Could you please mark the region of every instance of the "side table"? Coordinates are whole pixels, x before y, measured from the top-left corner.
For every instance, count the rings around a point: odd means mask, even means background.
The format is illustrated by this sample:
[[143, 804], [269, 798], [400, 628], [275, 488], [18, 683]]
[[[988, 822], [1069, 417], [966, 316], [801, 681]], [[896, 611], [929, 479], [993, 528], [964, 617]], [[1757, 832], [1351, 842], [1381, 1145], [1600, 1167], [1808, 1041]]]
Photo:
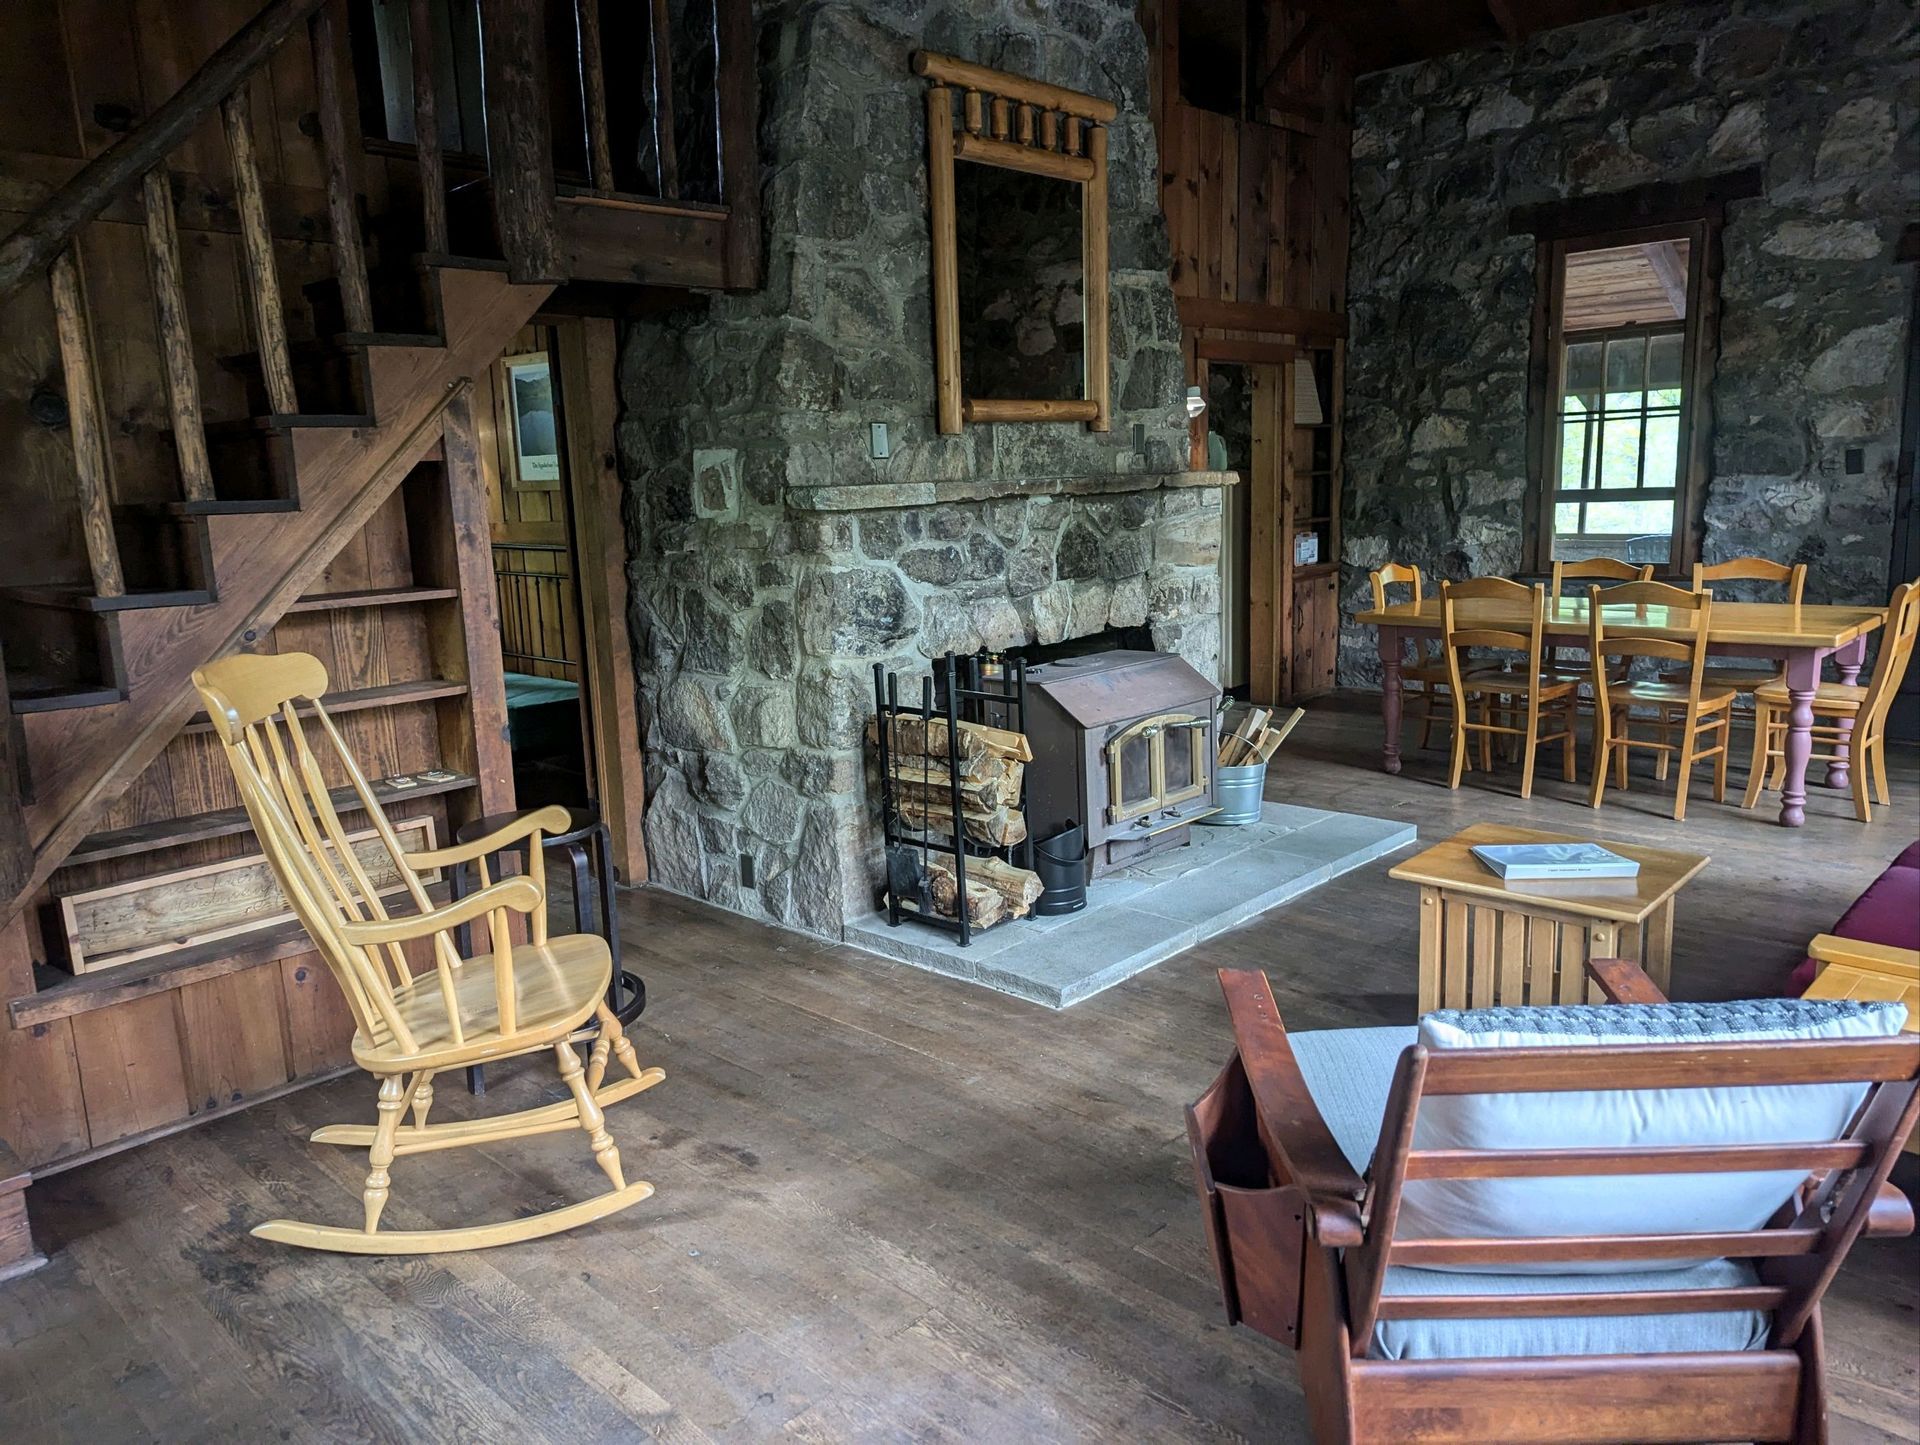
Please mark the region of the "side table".
[[[1585, 978], [1584, 963], [1589, 957], [1618, 957], [1638, 962], [1664, 994], [1670, 984], [1674, 897], [1711, 860], [1705, 855], [1480, 823], [1394, 867], [1388, 876], [1420, 885], [1418, 1010], [1598, 1002], [1601, 997]], [[1595, 842], [1641, 863], [1637, 878], [1505, 882], [1470, 854], [1474, 845]]]
[[[595, 807], [569, 807], [570, 825], [566, 832], [542, 838], [542, 858], [563, 852], [570, 870], [574, 933], [594, 933], [607, 941], [615, 964], [607, 1003], [624, 1027], [637, 1019], [647, 1006], [645, 984], [638, 976], [619, 967], [621, 954], [613, 884], [615, 879], [610, 831]], [[460, 826], [455, 833], [456, 845], [484, 837], [511, 822], [519, 813], [502, 813], [477, 819]], [[449, 895], [454, 900], [470, 892], [469, 864], [458, 864], [449, 869]], [[467, 1070], [468, 1087], [473, 1094], [485, 1093], [484, 1065], [471, 1065]], [[470, 926], [461, 926], [458, 941], [463, 955], [471, 956]], [[524, 843], [503, 849], [491, 857], [522, 854]], [[510, 874], [499, 869], [489, 870], [495, 880]], [[587, 1031], [596, 1030], [597, 1024], [589, 1023]]]

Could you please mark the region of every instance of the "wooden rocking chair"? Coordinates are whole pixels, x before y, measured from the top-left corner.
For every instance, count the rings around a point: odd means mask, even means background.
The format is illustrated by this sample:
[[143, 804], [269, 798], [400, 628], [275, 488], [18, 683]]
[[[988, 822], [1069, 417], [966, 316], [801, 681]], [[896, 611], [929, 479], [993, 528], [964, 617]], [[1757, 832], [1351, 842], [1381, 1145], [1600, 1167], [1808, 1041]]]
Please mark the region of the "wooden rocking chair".
[[[527, 814], [491, 836], [457, 847], [407, 854], [320, 699], [329, 684], [324, 666], [311, 655], [235, 656], [211, 664], [193, 675], [274, 874], [346, 997], [354, 1019], [353, 1060], [379, 1079], [377, 1123], [322, 1127], [312, 1142], [370, 1148], [361, 1229], [274, 1219], [253, 1229], [257, 1237], [309, 1248], [367, 1254], [435, 1253], [492, 1246], [549, 1235], [611, 1215], [653, 1194], [649, 1182], [627, 1183], [603, 1110], [663, 1080], [661, 1068], [640, 1069], [633, 1046], [605, 1001], [613, 967], [608, 944], [593, 934], [548, 938], [544, 880], [530, 876], [487, 881], [484, 857], [525, 838], [527, 858], [541, 858], [541, 833], [567, 827], [566, 810], [552, 807]], [[573, 1129], [582, 1128], [612, 1188], [590, 1199], [526, 1217], [463, 1228], [383, 1232], [378, 1229], [395, 1157]], [[446, 1070], [551, 1049], [571, 1100], [495, 1118], [428, 1125], [433, 1077]], [[351, 846], [329, 793], [326, 770], [307, 738], [302, 715], [311, 717], [388, 852], [417, 913], [391, 918]], [[461, 862], [478, 862], [483, 888], [456, 903], [434, 908], [420, 874]], [[491, 951], [468, 961], [457, 950], [455, 929], [485, 918]], [[574, 1046], [596, 1018], [600, 1029], [585, 1067]], [[510, 913], [525, 914], [530, 943], [514, 945], [508, 925]], [[610, 1055], [617, 1056], [628, 1077], [604, 1085]], [[415, 974], [414, 963], [425, 953], [432, 969]], [[413, 1124], [400, 1123], [411, 1103]]]
[[[1297, 1351], [1313, 1439], [1319, 1442], [1824, 1441], [1827, 1437], [1821, 1299], [1857, 1237], [1911, 1233], [1914, 1211], [1887, 1176], [1920, 1108], [1920, 1040], [1913, 1035], [1488, 1048], [1488, 1031], [1527, 1030], [1523, 1015], [1574, 1011], [1499, 1009], [1439, 1015], [1454, 1042], [1430, 1048], [1410, 1026], [1288, 1035], [1262, 973], [1221, 971], [1238, 1051], [1186, 1117], [1205, 1224], [1230, 1323], [1243, 1323]], [[1666, 1002], [1634, 963], [1602, 958], [1585, 966], [1611, 1004]], [[1778, 1100], [1811, 1095], [1825, 1120], [1806, 1133]], [[1734, 1123], [1692, 1133], [1690, 1120], [1717, 1110]], [[1719, 1089], [1728, 1099], [1677, 1102]]]

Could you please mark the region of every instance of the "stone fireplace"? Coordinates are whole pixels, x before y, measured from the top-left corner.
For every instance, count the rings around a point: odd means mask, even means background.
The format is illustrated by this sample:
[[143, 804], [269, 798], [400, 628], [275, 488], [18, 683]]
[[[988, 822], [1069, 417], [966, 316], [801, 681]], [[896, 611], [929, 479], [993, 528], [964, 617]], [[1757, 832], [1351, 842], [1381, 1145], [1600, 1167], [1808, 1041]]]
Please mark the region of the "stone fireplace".
[[[765, 63], [761, 123], [768, 237], [767, 288], [629, 324], [623, 340], [621, 440], [632, 607], [648, 765], [648, 847], [654, 881], [752, 915], [838, 937], [844, 918], [869, 911], [881, 879], [876, 799], [862, 737], [875, 661], [911, 675], [948, 650], [1042, 647], [1115, 629], [1138, 629], [1212, 683], [1218, 676], [1222, 474], [1187, 471], [1184, 375], [1147, 106], [1147, 51], [1131, 3], [1043, 7], [1003, 0], [925, 5], [791, 0], [759, 7]], [[1102, 434], [1071, 424], [970, 426], [954, 437], [935, 434], [923, 92], [908, 70], [909, 53], [923, 46], [1114, 99], [1121, 112], [1110, 129], [1113, 428]], [[1023, 328], [1024, 345], [1047, 346], [1044, 323]]]

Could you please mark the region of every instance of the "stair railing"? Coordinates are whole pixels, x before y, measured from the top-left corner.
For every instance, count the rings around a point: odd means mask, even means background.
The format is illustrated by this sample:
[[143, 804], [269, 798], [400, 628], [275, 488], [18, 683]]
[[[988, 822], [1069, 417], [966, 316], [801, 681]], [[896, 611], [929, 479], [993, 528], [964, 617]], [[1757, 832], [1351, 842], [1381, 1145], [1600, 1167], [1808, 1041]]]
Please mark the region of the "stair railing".
[[[354, 162], [358, 132], [349, 133], [339, 67], [345, 0], [272, 0], [143, 122], [83, 167], [0, 245], [0, 302], [42, 273], [49, 277], [76, 469], [76, 489], [94, 593], [108, 599], [127, 593], [113, 525], [111, 464], [94, 344], [77, 245], [78, 232], [123, 194], [140, 187], [168, 416], [179, 459], [183, 497], [192, 503], [215, 499], [187, 308], [172, 184], [165, 161], [216, 108], [228, 146], [252, 320], [270, 406], [276, 414], [299, 414], [280, 286], [256, 149], [249, 83], [304, 21], [309, 25], [334, 260], [347, 326], [354, 331], [372, 331], [369, 285], [357, 211]], [[444, 198], [429, 192], [429, 214], [438, 200], [444, 238]], [[424, 22], [425, 4], [415, 0], [416, 24]], [[430, 117], [433, 105], [430, 82], [424, 102]]]

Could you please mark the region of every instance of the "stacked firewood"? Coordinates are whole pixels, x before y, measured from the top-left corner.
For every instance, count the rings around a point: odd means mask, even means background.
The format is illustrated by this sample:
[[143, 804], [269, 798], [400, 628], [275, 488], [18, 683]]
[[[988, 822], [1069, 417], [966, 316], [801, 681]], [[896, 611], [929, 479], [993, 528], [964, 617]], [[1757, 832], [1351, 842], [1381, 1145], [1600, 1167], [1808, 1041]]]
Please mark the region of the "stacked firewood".
[[[1024, 770], [1033, 753], [1023, 733], [962, 721], [951, 740], [943, 718], [896, 717], [887, 744], [893, 796], [903, 824], [934, 838], [954, 836], [953, 771], [958, 770], [961, 818], [969, 841], [993, 847], [1007, 847], [1025, 841], [1027, 828], [1021, 801]], [[965, 904], [970, 925], [982, 929], [1029, 913], [1043, 890], [1037, 874], [994, 858], [968, 857], [965, 862]], [[927, 890], [936, 911], [947, 917], [959, 917], [958, 877], [952, 857], [929, 851], [924, 854]], [[868, 742], [879, 743], [879, 719], [869, 719]]]
[[[957, 758], [961, 812], [969, 840], [997, 848], [1018, 844], [1027, 838], [1026, 820], [1020, 805], [1024, 768], [1033, 756], [1025, 734], [962, 721], [950, 750], [947, 723], [943, 718], [896, 717], [888, 748], [895, 801], [904, 825], [931, 834], [951, 834], [954, 828], [952, 775], [948, 756]], [[868, 741], [878, 744], [878, 719], [869, 719]]]
[[1229, 731], [1229, 715], [1223, 710], [1219, 728], [1221, 740], [1217, 761], [1218, 767], [1234, 767], [1265, 763], [1271, 758], [1303, 716], [1304, 710], [1296, 707], [1282, 723], [1274, 723], [1272, 709], [1253, 707], [1243, 711]]

